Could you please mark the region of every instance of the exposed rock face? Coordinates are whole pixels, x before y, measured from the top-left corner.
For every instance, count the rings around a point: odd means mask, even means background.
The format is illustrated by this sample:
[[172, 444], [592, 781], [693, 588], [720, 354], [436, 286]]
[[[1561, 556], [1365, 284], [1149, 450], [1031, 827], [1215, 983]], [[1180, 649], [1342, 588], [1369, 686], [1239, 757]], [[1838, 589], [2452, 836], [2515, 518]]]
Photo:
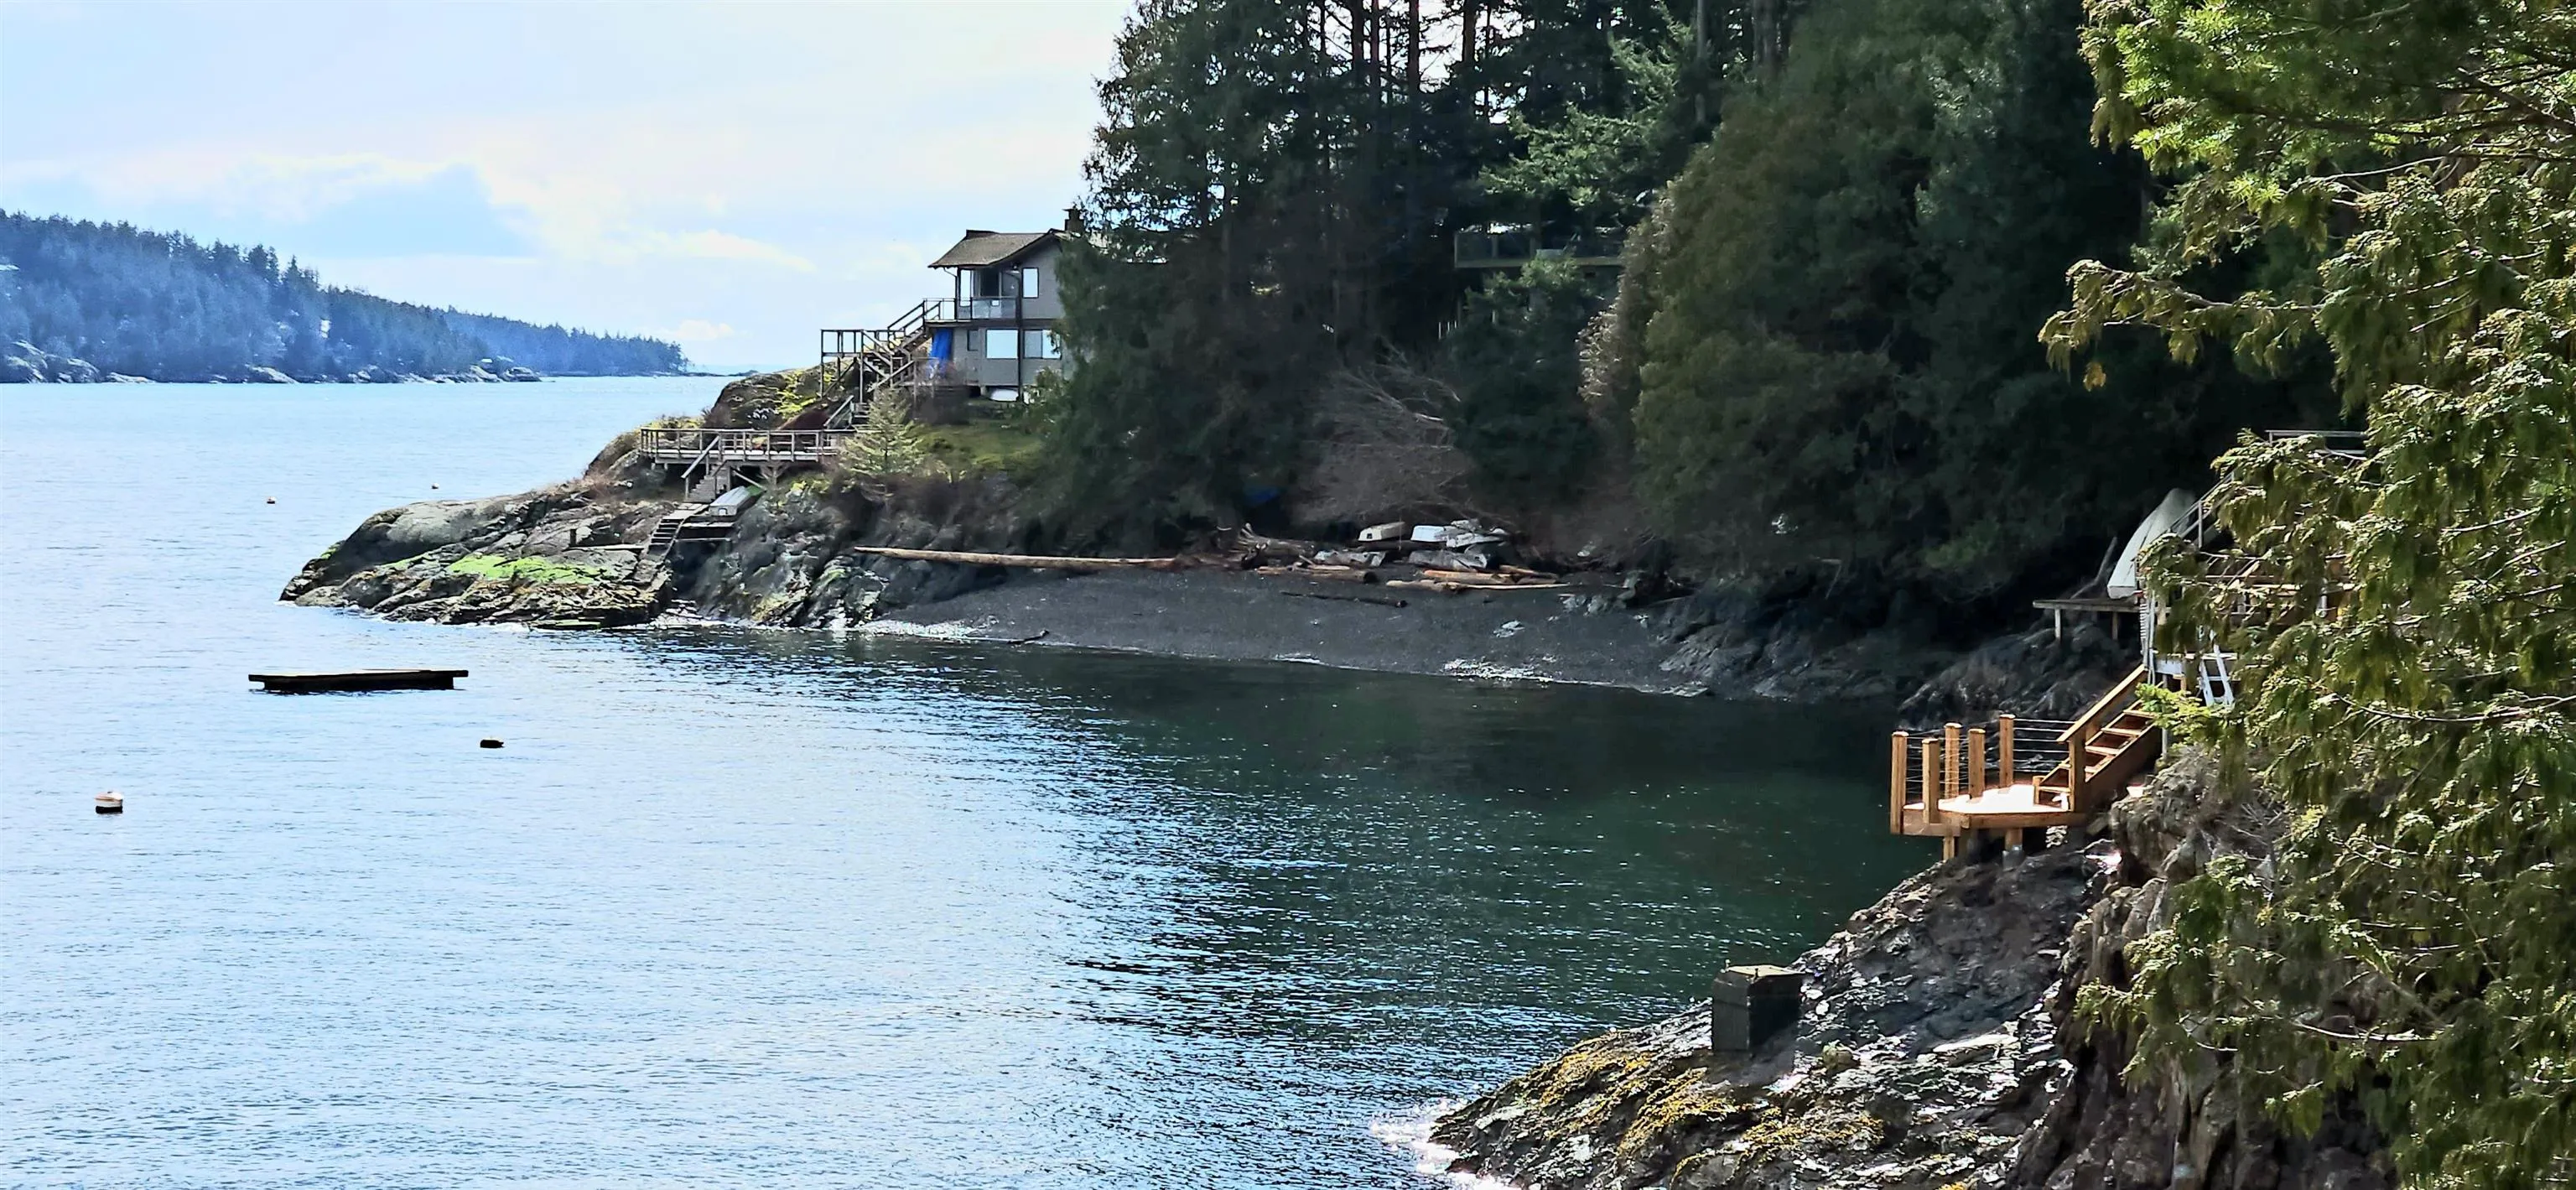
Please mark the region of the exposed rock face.
[[2025, 717], [2070, 720], [2082, 714], [2118, 678], [2139, 664], [2134, 639], [2115, 641], [2100, 619], [2086, 615], [2060, 638], [2049, 627], [1995, 638], [1949, 664], [1910, 695], [1899, 709], [1899, 726], [1909, 730], [1933, 727], [1949, 721], [1980, 722], [2003, 710]]
[[833, 378], [815, 367], [747, 375], [726, 384], [704, 415], [703, 424], [711, 428], [766, 429], [799, 424], [800, 416], [809, 421], [818, 418], [848, 392], [835, 386]]
[[[164, 375], [157, 379], [182, 382], [286, 384], [304, 381], [336, 381], [352, 383], [385, 383], [433, 381], [532, 382], [545, 379], [539, 372], [504, 359], [485, 359], [458, 372], [427, 376], [399, 372], [374, 364], [343, 376], [321, 375], [290, 375], [274, 367], [251, 364], [199, 373]], [[107, 372], [84, 360], [46, 352], [21, 339], [0, 350], [0, 383], [144, 383], [154, 378]]]
[[661, 513], [660, 503], [606, 499], [575, 484], [521, 496], [469, 502], [426, 502], [380, 512], [304, 568], [280, 595], [303, 604], [352, 607], [395, 619], [463, 623], [498, 620], [610, 626], [640, 622], [658, 613], [664, 601], [665, 576], [641, 567], [634, 547]]
[[1796, 965], [1809, 982], [1796, 1031], [1746, 1060], [1713, 1058], [1705, 1003], [1648, 1028], [1599, 1037], [1443, 1117], [1433, 1139], [1461, 1153], [1453, 1167], [1537, 1190], [1672, 1187], [1937, 1187], [2000, 1174], [2065, 1071], [2043, 994], [2057, 977], [2062, 942], [2082, 911], [2110, 886], [2108, 846], [1949, 865], [1909, 880]]
[[683, 595], [705, 613], [762, 624], [795, 627], [840, 627], [867, 621], [881, 611], [935, 602], [1006, 580], [1009, 572], [996, 568], [886, 558], [846, 552], [849, 545], [992, 552], [1026, 552], [1026, 531], [1007, 481], [998, 480], [927, 486], [875, 505], [849, 494], [831, 499], [820, 484], [790, 485], [765, 497], [744, 515], [732, 539], [691, 567]]
[[2315, 1136], [2288, 1137], [2208, 1070], [2164, 1070], [2140, 1086], [2124, 1081], [2129, 1040], [2077, 1017], [2076, 998], [2084, 984], [2127, 980], [2123, 948], [2165, 923], [2165, 887], [2224, 850], [2261, 852], [2267, 826], [2215, 810], [2209, 765], [2186, 752], [2108, 815], [2109, 836], [2085, 848], [1949, 864], [1907, 881], [1798, 963], [1810, 984], [1797, 1032], [1747, 1060], [1713, 1061], [1704, 1003], [1654, 1026], [1599, 1036], [1441, 1118], [1432, 1137], [1459, 1152], [1454, 1167], [1538, 1190], [1561, 1188], [2018, 1187], [2030, 1190], [2144, 1190], [2179, 1187], [2249, 1190], [2375, 1190], [2392, 1185], [2380, 1141], [2350, 1102], [2335, 1104]]
[[2208, 796], [2215, 776], [2205, 756], [2179, 756], [2146, 789], [2113, 807], [2110, 830], [2119, 847], [2122, 884], [2090, 909], [2068, 941], [2069, 977], [2050, 994], [2046, 1010], [2070, 1042], [2063, 1051], [2070, 1075], [2026, 1138], [2007, 1183], [2036, 1190], [2153, 1190], [2174, 1186], [2259, 1190], [2373, 1190], [2394, 1185], [2383, 1156], [2384, 1144], [2349, 1099], [2330, 1104], [2323, 1127], [2313, 1136], [2290, 1136], [2219, 1082], [2219, 1063], [2191, 1071], [2166, 1067], [2146, 1086], [2133, 1085], [2121, 1076], [2134, 1051], [2118, 1032], [2078, 1027], [2075, 995], [2088, 983], [2125, 987], [2130, 976], [2123, 949], [2167, 922], [2169, 883], [2187, 878], [2221, 853], [2266, 854], [2271, 830]]
[[25, 341], [11, 343], [0, 357], [0, 383], [99, 383], [102, 378], [101, 370], [86, 361], [68, 356], [50, 354]]
[[577, 482], [518, 496], [412, 504], [378, 513], [302, 569], [280, 596], [306, 605], [347, 607], [397, 619], [460, 623], [495, 621], [614, 626], [643, 622], [686, 602], [704, 614], [781, 627], [837, 627], [866, 621], [882, 610], [945, 599], [1005, 578], [996, 568], [890, 559], [848, 552], [852, 544], [1024, 553], [1025, 529], [1006, 481], [918, 485], [876, 505], [811, 473], [779, 485], [753, 503], [722, 540], [679, 542], [661, 559], [643, 553], [658, 521], [677, 506], [678, 494], [638, 451], [631, 433], [611, 443]]
[[1711, 690], [1799, 700], [1897, 701], [1956, 656], [1955, 651], [1926, 643], [1922, 634], [1895, 627], [1856, 631], [1794, 592], [1754, 592], [1727, 586], [1712, 586], [1657, 606], [1662, 632], [1676, 646], [1662, 665], [1663, 671]]

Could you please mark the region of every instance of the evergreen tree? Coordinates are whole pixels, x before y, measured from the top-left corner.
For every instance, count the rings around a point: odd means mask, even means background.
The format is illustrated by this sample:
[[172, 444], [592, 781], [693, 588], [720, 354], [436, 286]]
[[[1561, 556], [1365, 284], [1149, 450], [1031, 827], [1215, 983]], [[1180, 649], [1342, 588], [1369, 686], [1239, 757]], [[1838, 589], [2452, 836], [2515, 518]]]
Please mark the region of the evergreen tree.
[[[2550, 0], [2432, 0], [2395, 6], [2334, 0], [2094, 0], [2084, 42], [2101, 87], [2098, 127], [2177, 175], [2168, 250], [2129, 270], [2089, 261], [2072, 272], [2074, 307], [2048, 328], [2056, 349], [2072, 354], [2123, 323], [2150, 326], [2184, 359], [2217, 344], [2269, 361], [2322, 341], [2346, 401], [2369, 421], [2367, 449], [2351, 460], [2300, 441], [2248, 444], [2224, 458], [2217, 503], [2243, 565], [2175, 550], [2156, 561], [2159, 594], [2177, 608], [2166, 647], [2233, 654], [2244, 688], [2233, 709], [2176, 723], [2218, 744], [2234, 773], [2225, 794], [2287, 824], [2267, 861], [2225, 860], [2172, 890], [2173, 928], [2129, 949], [2135, 986], [2090, 1004], [2144, 1030], [2132, 1075], [2229, 1076], [2296, 1124], [2315, 1126], [2333, 1100], [2356, 1099], [2380, 1126], [2409, 1185], [2524, 1190], [2576, 1180], [2576, 134], [2576, 10]], [[2312, 245], [2321, 263], [2240, 293], [2210, 293], [2205, 270], [2241, 245], [2271, 235]]]
[[[1088, 169], [1087, 232], [1066, 264], [1067, 343], [1085, 362], [1055, 405], [1048, 449], [1053, 503], [1080, 519], [1231, 520], [1250, 498], [1286, 487], [1305, 463], [1314, 393], [1338, 371], [1397, 355], [1432, 358], [1471, 281], [1451, 266], [1451, 233], [1500, 219], [1588, 219], [1624, 208], [1587, 199], [1583, 211], [1535, 190], [1488, 194], [1485, 171], [1525, 154], [1525, 138], [1583, 113], [1634, 109], [1619, 38], [1662, 37], [1673, 21], [1654, 0], [1500, 0], [1429, 9], [1414, 0], [1321, 0], [1291, 5], [1230, 0], [1148, 0], [1120, 36], [1117, 65], [1101, 90], [1106, 118]], [[1527, 310], [1503, 316], [1560, 337], [1532, 351], [1571, 357], [1569, 321]], [[1580, 406], [1569, 383], [1542, 424], [1556, 426]], [[1495, 395], [1497, 416], [1529, 404], [1517, 391]], [[1643, 188], [1634, 180], [1584, 184], [1600, 194]]]
[[1629, 340], [1640, 365], [1633, 426], [1638, 487], [1663, 530], [1721, 563], [1763, 574], [1828, 564], [1977, 611], [2078, 579], [2167, 487], [2190, 482], [2240, 425], [2294, 423], [2286, 392], [2213, 367], [2119, 366], [2109, 387], [2092, 390], [2055, 370], [2029, 335], [2057, 303], [2064, 266], [2086, 254], [2118, 256], [2137, 234], [2147, 191], [2139, 166], [2087, 143], [2088, 81], [2074, 52], [2078, 0], [1826, 0], [1804, 15], [1778, 74], [1732, 100], [1718, 132], [1666, 195], [1657, 239], [1630, 263], [1653, 315]]

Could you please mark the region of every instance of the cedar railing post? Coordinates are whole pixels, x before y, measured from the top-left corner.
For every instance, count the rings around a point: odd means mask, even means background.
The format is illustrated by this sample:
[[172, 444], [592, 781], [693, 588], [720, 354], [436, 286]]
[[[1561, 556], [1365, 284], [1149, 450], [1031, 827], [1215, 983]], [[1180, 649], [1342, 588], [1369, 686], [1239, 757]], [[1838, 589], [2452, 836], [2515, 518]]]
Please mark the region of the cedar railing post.
[[1966, 755], [1966, 779], [1964, 791], [1968, 796], [1976, 796], [1988, 788], [1986, 780], [1987, 734], [1984, 728], [1980, 726], [1969, 731]]
[[1923, 782], [1925, 807], [1924, 820], [1927, 827], [1939, 825], [1941, 819], [1937, 773], [1941, 766], [1940, 746], [1937, 737], [1927, 736], [1920, 744], [1920, 770]]
[[1892, 734], [1889, 798], [1890, 829], [1893, 834], [1903, 834], [1907, 790], [1908, 732], [1897, 731]]
[[2084, 722], [2079, 722], [2077, 731], [2070, 744], [2068, 754], [2069, 774], [2068, 809], [2077, 813], [2087, 813], [2086, 790], [2090, 757], [2088, 751], [2091, 740], [2090, 725]]
[[1996, 747], [1998, 758], [1999, 782], [2007, 788], [2016, 783], [2016, 763], [2014, 753], [2014, 717], [2009, 714], [1998, 715], [1997, 740]]
[[1961, 767], [1965, 759], [1962, 747], [1962, 726], [1956, 722], [1946, 723], [1943, 730], [1943, 750], [1944, 762], [1942, 776], [1945, 796], [1957, 796], [1962, 782]]

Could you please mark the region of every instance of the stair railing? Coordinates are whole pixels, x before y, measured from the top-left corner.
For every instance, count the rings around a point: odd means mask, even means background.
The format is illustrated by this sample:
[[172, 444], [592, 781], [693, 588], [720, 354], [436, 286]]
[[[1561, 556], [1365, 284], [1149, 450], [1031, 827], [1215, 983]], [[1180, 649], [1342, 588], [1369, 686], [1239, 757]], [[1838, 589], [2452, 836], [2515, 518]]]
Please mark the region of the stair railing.
[[2142, 666], [2131, 671], [2107, 691], [2059, 736], [2059, 742], [2067, 747], [2070, 779], [2068, 795], [2070, 809], [2087, 812], [2093, 805], [2091, 784], [2097, 770], [2087, 749], [2096, 735], [2116, 717], [2135, 703], [2138, 687], [2148, 679], [2147, 670]]

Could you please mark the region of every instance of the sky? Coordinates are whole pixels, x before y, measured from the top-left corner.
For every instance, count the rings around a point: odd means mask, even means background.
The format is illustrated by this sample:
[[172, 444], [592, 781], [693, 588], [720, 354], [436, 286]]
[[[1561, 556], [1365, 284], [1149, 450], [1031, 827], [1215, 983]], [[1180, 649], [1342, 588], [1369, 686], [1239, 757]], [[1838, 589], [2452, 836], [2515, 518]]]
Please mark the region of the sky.
[[829, 3], [52, 3], [0, 0], [0, 209], [134, 223], [239, 244], [264, 243], [319, 270], [324, 280], [390, 298], [678, 341], [698, 367], [721, 370], [811, 363], [820, 327], [879, 326], [942, 288], [926, 265], [967, 227], [1028, 231], [1059, 225], [1074, 200], [1125, 0], [925, 0]]

